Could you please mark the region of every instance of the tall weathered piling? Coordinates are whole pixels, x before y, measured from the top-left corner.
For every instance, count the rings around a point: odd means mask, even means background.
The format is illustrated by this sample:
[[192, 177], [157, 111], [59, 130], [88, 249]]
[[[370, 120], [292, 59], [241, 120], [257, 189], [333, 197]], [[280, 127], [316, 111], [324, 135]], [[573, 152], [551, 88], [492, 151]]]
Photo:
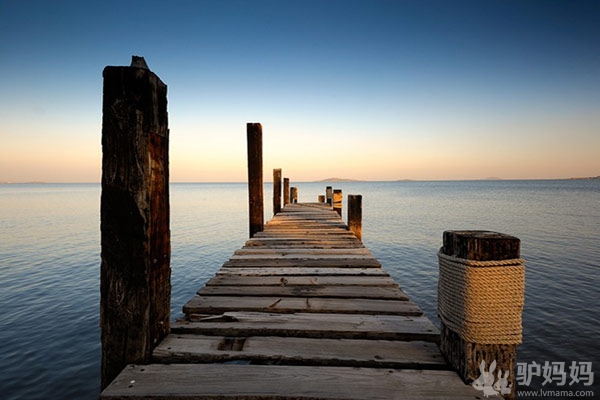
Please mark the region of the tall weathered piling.
[[362, 240], [362, 195], [348, 195], [348, 208], [347, 215], [348, 225], [348, 229], [354, 233], [359, 240]]
[[342, 215], [342, 211], [343, 193], [341, 189], [337, 189], [333, 190], [333, 199], [332, 197], [333, 208], [340, 216]]
[[289, 178], [283, 178], [283, 202], [284, 206], [290, 203], [290, 185]]
[[134, 57], [130, 67], [107, 66], [103, 72], [102, 164], [101, 225], [101, 298], [100, 311], [102, 343], [101, 387], [105, 388], [127, 364], [149, 362], [154, 347], [169, 332], [171, 287], [169, 197], [167, 87], [147, 66], [142, 57]]
[[281, 211], [282, 193], [281, 194], [282, 188], [282, 169], [273, 169], [273, 214], [275, 215]]
[[520, 240], [515, 237], [499, 233], [484, 231], [446, 231], [443, 235], [443, 246], [439, 253], [438, 311], [441, 321], [441, 339], [440, 348], [450, 363], [466, 383], [482, 384], [482, 371], [488, 374], [496, 366], [492, 378], [500, 374], [508, 381], [498, 381], [496, 386], [498, 393], [508, 399], [514, 398], [516, 389], [515, 378], [515, 368], [517, 346], [522, 340], [522, 330], [521, 319], [524, 302], [524, 261], [520, 258]]
[[263, 185], [263, 171], [262, 148], [262, 125], [259, 123], [247, 123], [247, 140], [248, 174], [249, 210], [249, 236], [252, 237], [256, 233], [264, 230], [264, 208]]

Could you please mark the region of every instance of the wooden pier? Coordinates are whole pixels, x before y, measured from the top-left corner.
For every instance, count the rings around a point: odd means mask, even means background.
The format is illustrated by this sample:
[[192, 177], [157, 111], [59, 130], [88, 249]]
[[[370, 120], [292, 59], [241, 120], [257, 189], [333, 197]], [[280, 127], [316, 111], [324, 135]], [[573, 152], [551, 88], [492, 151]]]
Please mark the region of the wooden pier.
[[[506, 399], [514, 399], [516, 349], [522, 338], [521, 318], [524, 295], [524, 261], [520, 259], [520, 239], [508, 235], [484, 231], [445, 231], [439, 255], [438, 306], [441, 333], [423, 314], [362, 244], [361, 195], [348, 195], [348, 226], [341, 220], [343, 192], [328, 186], [319, 203], [297, 203], [298, 187], [289, 187], [289, 178], [283, 178], [284, 202], [281, 206], [281, 169], [274, 169], [273, 218], [264, 225], [262, 124], [247, 123], [248, 155], [249, 239], [183, 308], [186, 317], [171, 324], [169, 165], [169, 137], [166, 86], [147, 66], [143, 58], [133, 56], [131, 67], [105, 67], [104, 73], [102, 148], [103, 156], [101, 212], [101, 278], [100, 321], [102, 336], [101, 398], [106, 399], [445, 399], [479, 399], [490, 394], [500, 394]], [[494, 367], [506, 373], [494, 383]]]
[[213, 278], [183, 307], [186, 317], [171, 326], [171, 333], [154, 349], [151, 365], [129, 365], [102, 393], [102, 399], [140, 398], [299, 399], [387, 399], [401, 398], [422, 399], [451, 398], [471, 399], [482, 398], [480, 392], [465, 384], [446, 363], [438, 348], [439, 332], [400, 288], [330, 206], [315, 204], [288, 204], [225, 263]]

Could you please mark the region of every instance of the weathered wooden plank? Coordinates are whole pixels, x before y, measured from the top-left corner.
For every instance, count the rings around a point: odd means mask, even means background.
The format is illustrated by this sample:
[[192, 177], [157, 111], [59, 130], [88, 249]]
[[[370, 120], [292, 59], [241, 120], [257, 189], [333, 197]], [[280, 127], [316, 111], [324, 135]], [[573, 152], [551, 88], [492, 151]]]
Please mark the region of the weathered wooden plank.
[[278, 257], [294, 257], [302, 258], [311, 257], [313, 258], [318, 256], [322, 257], [361, 256], [373, 257], [370, 251], [364, 247], [360, 248], [330, 249], [316, 249], [298, 248], [277, 249], [255, 248], [250, 247], [239, 249], [234, 252], [234, 256], [246, 256], [259, 258], [259, 256]]
[[321, 276], [289, 276], [285, 277], [271, 276], [233, 276], [219, 275], [210, 279], [205, 286], [297, 286], [312, 285], [335, 286], [385, 286], [398, 287], [398, 285], [391, 277], [385, 276]]
[[359, 367], [398, 368], [433, 369], [449, 369], [437, 346], [433, 343], [420, 341], [404, 342], [383, 340], [323, 339], [285, 337], [257, 337], [239, 338], [197, 335], [172, 335], [166, 337], [153, 352], [154, 362], [169, 363], [219, 363], [231, 361], [249, 361], [263, 363], [276, 363], [280, 365], [290, 365], [348, 366]]
[[390, 276], [385, 270], [379, 267], [372, 267], [368, 268], [358, 267], [346, 267], [342, 268], [328, 267], [324, 268], [316, 267], [271, 267], [267, 268], [253, 267], [232, 267], [234, 268], [223, 267], [217, 271], [216, 276], [230, 275], [241, 276], [288, 276], [292, 275], [329, 276], [359, 276], [363, 277], [372, 276]]
[[299, 312], [322, 313], [369, 314], [380, 314], [414, 316], [423, 316], [421, 309], [414, 303], [408, 301], [396, 300], [364, 299], [346, 298], [342, 299], [314, 297], [295, 297], [221, 296], [195, 296], [183, 306], [183, 312], [187, 314], [220, 314], [231, 311], [271, 312], [284, 313], [295, 313]]
[[463, 384], [454, 372], [434, 370], [403, 370], [370, 368], [295, 366], [201, 364], [155, 364], [151, 365], [129, 365], [113, 383], [101, 393], [101, 398], [106, 400], [127, 397], [141, 398], [198, 399], [303, 399], [389, 400], [391, 398], [402, 398], [409, 394], [410, 399], [479, 399], [482, 395], [470, 385]]
[[198, 290], [197, 294], [204, 296], [246, 296], [311, 297], [336, 298], [388, 299], [406, 301], [410, 298], [397, 287], [383, 286], [385, 287], [369, 286], [337, 286], [305, 285], [303, 286], [207, 286]]
[[381, 264], [375, 258], [344, 258], [322, 259], [317, 258], [311, 259], [293, 259], [295, 258], [283, 259], [235, 259], [227, 261], [222, 266], [226, 268], [231, 267], [289, 267], [336, 267], [340, 268], [347, 267], [381, 267]]
[[333, 314], [325, 313], [305, 313], [283, 314], [252, 312], [227, 312], [222, 315], [196, 319], [192, 314], [187, 321], [177, 321], [172, 327], [171, 333], [188, 333], [229, 336], [290, 336], [316, 338], [340, 338], [363, 339], [403, 340], [419, 340], [433, 342], [439, 342], [439, 333], [437, 329], [426, 317], [418, 316], [413, 317], [388, 315]]

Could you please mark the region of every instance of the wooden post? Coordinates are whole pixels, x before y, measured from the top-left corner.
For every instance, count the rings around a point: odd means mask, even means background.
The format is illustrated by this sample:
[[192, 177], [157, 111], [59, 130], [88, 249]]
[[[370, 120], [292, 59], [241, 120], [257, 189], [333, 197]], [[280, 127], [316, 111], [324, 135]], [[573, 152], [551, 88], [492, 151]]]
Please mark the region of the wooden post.
[[100, 312], [102, 343], [101, 387], [105, 388], [127, 364], [149, 362], [154, 348], [170, 330], [170, 298], [171, 294], [169, 186], [168, 153], [169, 137], [167, 107], [167, 86], [147, 66], [143, 58], [134, 56], [131, 67], [107, 66], [103, 72], [102, 161], [101, 224], [101, 291]]
[[325, 203], [325, 195], [318, 195], [318, 202], [321, 203]]
[[290, 203], [290, 193], [289, 178], [284, 178], [283, 181], [283, 196], [284, 206]]
[[342, 208], [343, 194], [341, 189], [335, 189], [333, 192], [333, 200], [332, 198], [334, 212], [335, 211], [337, 211], [340, 216], [342, 215]]
[[[504, 388], [510, 387], [510, 392], [500, 393], [507, 399], [513, 399], [516, 391], [515, 368], [517, 347], [521, 340], [521, 318], [524, 294], [524, 262], [520, 258], [520, 240], [515, 237], [499, 233], [483, 231], [446, 231], [443, 235], [443, 246], [440, 252], [440, 272], [438, 292], [438, 312], [441, 320], [441, 339], [440, 348], [450, 363], [466, 383], [471, 383], [481, 376], [481, 362], [485, 361], [485, 372], [489, 372], [493, 362], [495, 362], [494, 383], [498, 373], [502, 370], [503, 378], [508, 370], [508, 381]], [[483, 286], [477, 282], [483, 282]]]
[[250, 237], [264, 229], [264, 209], [263, 186], [262, 138], [262, 125], [259, 123], [247, 123], [247, 144], [248, 166], [248, 181], [249, 203], [249, 225]]
[[347, 215], [348, 221], [348, 226], [349, 230], [353, 232], [359, 240], [362, 240], [362, 195], [348, 195], [348, 211]]
[[333, 200], [333, 190], [331, 186], [327, 186], [326, 189], [326, 200], [327, 204], [331, 206], [333, 203], [332, 198]]
[[298, 201], [298, 191], [296, 187], [292, 187], [290, 188], [291, 202], [293, 203], [297, 203]]
[[282, 186], [282, 169], [273, 169], [273, 213], [274, 215], [280, 212], [281, 210], [282, 192], [281, 194]]

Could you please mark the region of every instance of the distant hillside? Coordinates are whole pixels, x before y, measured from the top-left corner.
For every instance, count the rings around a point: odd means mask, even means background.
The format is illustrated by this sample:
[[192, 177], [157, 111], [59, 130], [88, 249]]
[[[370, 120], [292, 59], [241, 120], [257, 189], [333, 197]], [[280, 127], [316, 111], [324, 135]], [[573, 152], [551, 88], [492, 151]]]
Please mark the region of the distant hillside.
[[332, 178], [322, 179], [324, 180], [314, 181], [317, 182], [362, 182], [359, 180], [343, 178], [339, 178], [333, 177]]

